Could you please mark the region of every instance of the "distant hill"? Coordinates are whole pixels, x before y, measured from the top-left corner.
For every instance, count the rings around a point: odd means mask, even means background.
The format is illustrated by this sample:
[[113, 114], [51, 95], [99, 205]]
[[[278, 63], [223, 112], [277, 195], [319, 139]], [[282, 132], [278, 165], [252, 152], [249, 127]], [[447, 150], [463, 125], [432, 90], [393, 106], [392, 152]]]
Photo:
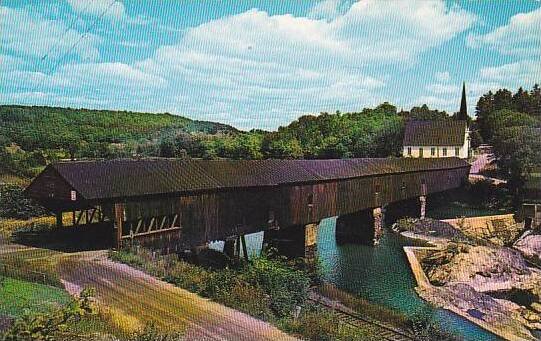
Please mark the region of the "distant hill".
[[166, 113], [160, 114], [120, 111], [79, 109], [38, 106], [0, 105], [0, 137], [17, 144], [24, 150], [68, 148], [70, 144], [83, 141], [89, 143], [122, 143], [143, 139], [147, 140], [159, 137], [164, 134], [177, 132], [200, 133], [212, 135], [221, 134], [233, 134], [239, 131], [235, 128], [225, 124], [195, 120]]

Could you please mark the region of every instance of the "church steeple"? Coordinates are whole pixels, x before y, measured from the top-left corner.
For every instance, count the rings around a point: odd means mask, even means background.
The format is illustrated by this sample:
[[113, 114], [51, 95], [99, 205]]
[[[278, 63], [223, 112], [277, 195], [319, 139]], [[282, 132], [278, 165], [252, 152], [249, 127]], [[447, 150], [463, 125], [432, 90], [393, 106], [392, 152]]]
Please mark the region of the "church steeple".
[[465, 82], [463, 82], [462, 95], [460, 109], [459, 113], [457, 118], [460, 120], [465, 120], [468, 118], [467, 109], [466, 97]]

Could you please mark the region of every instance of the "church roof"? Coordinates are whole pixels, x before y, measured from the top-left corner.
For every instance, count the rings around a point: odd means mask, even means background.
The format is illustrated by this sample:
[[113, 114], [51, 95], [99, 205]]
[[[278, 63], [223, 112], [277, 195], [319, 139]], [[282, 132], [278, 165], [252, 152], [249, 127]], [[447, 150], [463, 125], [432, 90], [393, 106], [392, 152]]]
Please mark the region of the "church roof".
[[431, 121], [411, 120], [406, 123], [403, 145], [406, 146], [461, 146], [464, 144], [465, 132], [467, 126], [467, 122], [462, 120], [437, 120]]

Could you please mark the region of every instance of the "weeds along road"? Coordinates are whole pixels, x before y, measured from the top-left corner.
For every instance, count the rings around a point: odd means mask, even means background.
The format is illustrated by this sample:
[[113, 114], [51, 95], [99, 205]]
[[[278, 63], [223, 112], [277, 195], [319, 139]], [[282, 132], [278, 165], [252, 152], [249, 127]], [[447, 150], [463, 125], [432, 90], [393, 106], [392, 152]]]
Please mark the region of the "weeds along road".
[[86, 252], [71, 254], [55, 252], [39, 252], [40, 249], [26, 250], [14, 247], [12, 251], [1, 256], [13, 259], [18, 257], [27, 258], [28, 262], [36, 263], [35, 254], [47, 258], [47, 264], [54, 264], [53, 268], [49, 266], [43, 271], [56, 271], [61, 281], [69, 292], [74, 295], [84, 288], [91, 287], [96, 290], [96, 299], [110, 321], [126, 331], [138, 329], [150, 323], [164, 330], [183, 330], [186, 340], [296, 340], [269, 324], [251, 317], [243, 313], [216, 303], [157, 279], [126, 265], [113, 262], [108, 259], [105, 251]]

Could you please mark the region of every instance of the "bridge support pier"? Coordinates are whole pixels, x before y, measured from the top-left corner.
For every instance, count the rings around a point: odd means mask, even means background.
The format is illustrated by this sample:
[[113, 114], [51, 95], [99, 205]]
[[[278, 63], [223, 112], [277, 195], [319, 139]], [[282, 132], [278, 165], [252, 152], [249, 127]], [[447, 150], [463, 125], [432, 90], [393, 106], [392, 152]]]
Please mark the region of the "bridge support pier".
[[389, 226], [398, 221], [399, 219], [409, 217], [414, 218], [419, 216], [423, 220], [426, 210], [426, 204], [427, 200], [426, 196], [420, 196], [387, 204], [385, 212], [385, 225]]
[[352, 243], [357, 243], [373, 245], [377, 245], [382, 234], [383, 222], [383, 210], [380, 206], [372, 209], [367, 209], [349, 214], [338, 216], [336, 223], [336, 240], [339, 244]]
[[307, 262], [313, 262], [317, 257], [317, 240], [319, 224], [317, 222], [305, 225], [296, 225], [278, 230], [265, 230], [264, 235], [263, 246], [276, 248], [280, 254], [290, 258], [302, 257], [306, 259]]
[[419, 197], [420, 205], [420, 219], [424, 219], [425, 218], [426, 210], [426, 196], [424, 195]]

